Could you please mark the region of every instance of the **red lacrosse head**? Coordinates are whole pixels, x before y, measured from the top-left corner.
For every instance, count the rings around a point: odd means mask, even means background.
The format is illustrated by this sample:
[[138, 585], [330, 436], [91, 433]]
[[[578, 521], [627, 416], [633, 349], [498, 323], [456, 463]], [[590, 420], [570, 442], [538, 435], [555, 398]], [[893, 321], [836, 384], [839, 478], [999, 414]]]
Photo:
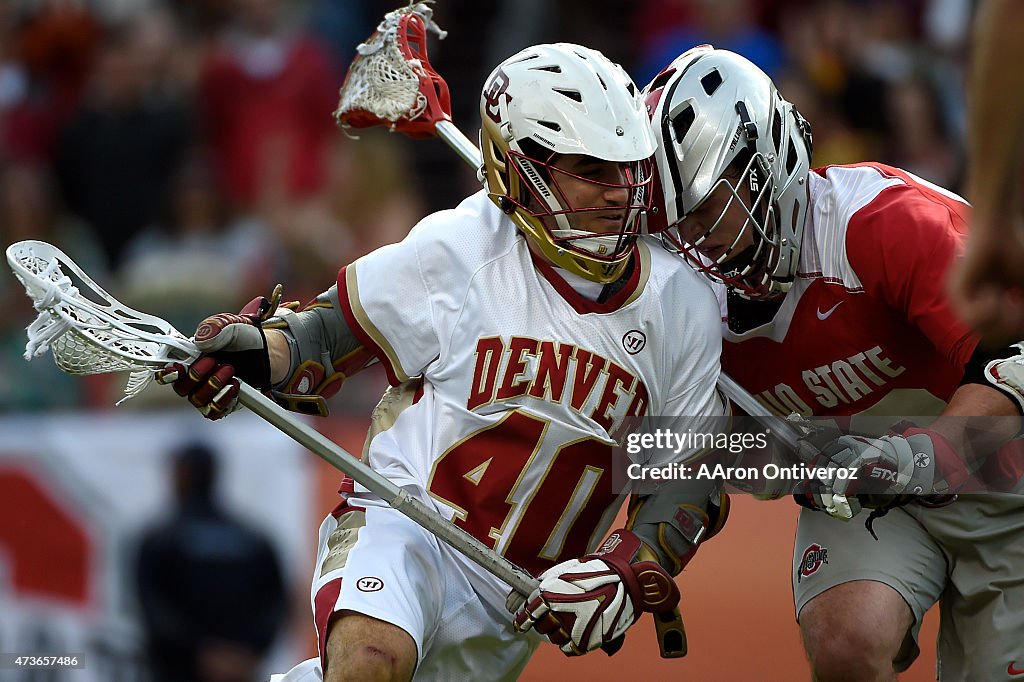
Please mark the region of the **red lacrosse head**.
[[[395, 44], [404, 59], [419, 79], [418, 92], [425, 100], [425, 108], [413, 118], [401, 117], [394, 121], [384, 119], [364, 109], [356, 109], [339, 114], [337, 119], [340, 124], [356, 128], [367, 128], [385, 124], [396, 131], [414, 138], [432, 137], [437, 135], [435, 125], [442, 120], [450, 120], [450, 98], [447, 84], [430, 64], [427, 49], [427, 24], [417, 12], [408, 12], [399, 19]], [[346, 86], [357, 62], [366, 58], [359, 54], [353, 62], [346, 77]]]

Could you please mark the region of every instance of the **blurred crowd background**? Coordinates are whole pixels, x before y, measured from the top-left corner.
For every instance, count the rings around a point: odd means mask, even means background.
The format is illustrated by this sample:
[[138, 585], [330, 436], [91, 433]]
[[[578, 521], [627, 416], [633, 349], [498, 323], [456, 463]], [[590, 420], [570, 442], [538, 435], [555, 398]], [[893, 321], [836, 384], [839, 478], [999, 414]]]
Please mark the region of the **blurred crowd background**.
[[[125, 302], [168, 319], [187, 334], [208, 313], [234, 309], [283, 281], [287, 299], [306, 300], [331, 284], [339, 267], [380, 245], [399, 240], [422, 214], [454, 205], [476, 187], [474, 176], [440, 140], [413, 141], [377, 129], [352, 140], [336, 128], [331, 115], [340, 83], [358, 42], [368, 36], [395, 0], [5, 0], [0, 3], [0, 243], [36, 237], [60, 246]], [[566, 40], [597, 48], [621, 63], [642, 86], [678, 53], [703, 41], [742, 53], [768, 71], [814, 126], [814, 165], [873, 160], [894, 164], [957, 191], [963, 170], [963, 79], [972, 0], [517, 0], [513, 1], [444, 0], [435, 6], [435, 18], [451, 37], [430, 44], [432, 62], [451, 86], [454, 121], [474, 140], [478, 128], [477, 99], [483, 80], [495, 63], [532, 42]], [[110, 406], [109, 394], [92, 383], [61, 377], [48, 365], [21, 361], [22, 328], [31, 315], [11, 277], [0, 279], [5, 314], [0, 317], [0, 411]]]
[[[118, 299], [165, 318], [188, 335], [206, 314], [236, 309], [283, 281], [286, 300], [307, 300], [332, 284], [339, 267], [381, 245], [397, 241], [426, 213], [452, 206], [478, 187], [473, 173], [439, 140], [412, 141], [383, 130], [363, 131], [353, 140], [337, 129], [331, 116], [342, 79], [358, 44], [398, 0], [0, 0], [0, 246], [24, 239], [41, 239], [58, 245]], [[450, 36], [430, 44], [431, 61], [451, 87], [454, 122], [475, 141], [481, 82], [497, 61], [536, 42], [571, 41], [599, 49], [626, 68], [641, 87], [682, 50], [703, 42], [742, 53], [766, 70], [814, 126], [814, 166], [878, 159], [959, 192], [963, 175], [964, 83], [973, 0], [438, 0], [434, 17]], [[63, 376], [48, 359], [24, 362], [24, 328], [36, 315], [13, 276], [0, 276], [0, 415], [38, 414], [55, 410], [111, 410], [121, 381]], [[335, 415], [365, 418], [384, 387], [383, 372], [355, 380], [332, 402]]]

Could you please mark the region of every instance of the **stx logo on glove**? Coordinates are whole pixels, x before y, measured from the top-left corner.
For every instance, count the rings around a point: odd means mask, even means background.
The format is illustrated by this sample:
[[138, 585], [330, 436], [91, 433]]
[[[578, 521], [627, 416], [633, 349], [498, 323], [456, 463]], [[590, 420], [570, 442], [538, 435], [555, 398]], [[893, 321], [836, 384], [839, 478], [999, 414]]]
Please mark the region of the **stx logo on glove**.
[[897, 482], [897, 475], [896, 471], [890, 469], [877, 467], [871, 470], [870, 476], [871, 478], [878, 479], [885, 481]]

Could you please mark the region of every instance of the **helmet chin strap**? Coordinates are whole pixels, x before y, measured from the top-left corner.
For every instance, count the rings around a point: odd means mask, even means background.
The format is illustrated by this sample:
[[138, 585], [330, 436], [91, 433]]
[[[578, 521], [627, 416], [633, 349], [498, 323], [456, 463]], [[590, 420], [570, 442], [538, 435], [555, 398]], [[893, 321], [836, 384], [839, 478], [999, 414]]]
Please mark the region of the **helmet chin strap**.
[[615, 253], [622, 243], [622, 234], [599, 234], [587, 231], [571, 229], [551, 230], [552, 235], [558, 239], [572, 238], [571, 245], [576, 248], [584, 250], [596, 256], [602, 256]]

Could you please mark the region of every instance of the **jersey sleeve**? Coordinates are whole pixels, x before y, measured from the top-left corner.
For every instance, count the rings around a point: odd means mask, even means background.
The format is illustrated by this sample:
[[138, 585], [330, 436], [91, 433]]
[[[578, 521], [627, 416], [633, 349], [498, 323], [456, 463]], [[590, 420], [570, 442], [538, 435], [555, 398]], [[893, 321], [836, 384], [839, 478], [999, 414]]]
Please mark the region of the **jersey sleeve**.
[[437, 249], [424, 248], [425, 230], [423, 221], [401, 242], [382, 247], [342, 269], [338, 276], [338, 292], [343, 315], [353, 334], [382, 362], [391, 385], [397, 385], [421, 374], [429, 363], [439, 355], [440, 343], [433, 311], [438, 296], [425, 275], [424, 250], [428, 256]]
[[946, 292], [947, 273], [954, 260], [961, 252], [969, 209], [967, 205], [926, 187], [907, 184], [887, 188], [852, 217], [847, 234], [847, 253], [850, 263], [863, 285], [866, 293], [882, 300], [916, 326], [953, 365], [963, 367], [971, 356], [978, 340], [954, 313]]

